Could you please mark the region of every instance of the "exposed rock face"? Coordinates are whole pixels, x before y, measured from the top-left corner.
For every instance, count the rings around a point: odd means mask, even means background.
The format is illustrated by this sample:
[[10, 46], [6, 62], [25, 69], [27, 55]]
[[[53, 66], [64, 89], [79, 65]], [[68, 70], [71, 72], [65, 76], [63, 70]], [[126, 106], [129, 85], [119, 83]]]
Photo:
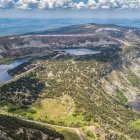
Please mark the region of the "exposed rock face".
[[26, 137], [26, 139], [30, 139], [28, 140], [33, 139], [47, 140], [49, 137], [45, 134], [40, 131], [33, 129], [20, 128], [16, 130], [16, 136], [19, 137]]
[[[14, 133], [15, 137], [22, 139], [23, 139], [23, 138], [27, 140], [35, 139], [38, 140], [36, 139], [41, 140], [47, 140], [49, 137], [45, 134], [40, 131], [33, 129], [20, 128], [16, 130], [15, 131]], [[3, 140], [15, 140], [13, 138], [9, 137], [7, 133], [2, 131], [1, 129], [0, 132], [0, 139]]]
[[6, 133], [1, 130], [0, 131], [0, 139], [3, 140], [15, 140], [11, 138], [6, 134]]
[[[112, 25], [102, 25], [90, 24], [86, 24], [84, 25], [80, 25], [61, 28], [56, 29], [47, 31], [37, 32], [31, 33], [24, 35], [18, 36], [14, 36], [0, 37], [0, 57], [15, 56], [25, 55], [27, 54], [44, 52], [54, 48], [61, 47], [113, 47], [111, 46], [120, 47], [126, 45], [131, 42], [131, 44], [139, 44], [140, 42], [140, 30], [136, 29], [126, 28], [118, 26]], [[124, 42], [124, 39], [128, 41], [128, 42]]]
[[85, 36], [79, 35], [58, 35], [54, 36], [48, 35], [50, 36], [25, 36], [21, 37], [19, 36], [12, 39], [9, 39], [9, 37], [1, 38], [0, 37], [0, 42], [4, 42], [0, 44], [0, 54], [5, 57], [8, 56], [17, 56], [29, 54], [33, 53], [46, 52], [55, 48], [55, 49], [59, 47], [63, 48], [64, 47], [96, 47], [109, 47], [114, 46], [118, 47], [122, 45], [122, 43], [117, 40], [102, 36], [90, 35]]
[[49, 128], [45, 126], [40, 125], [32, 122], [21, 120], [17, 118], [12, 117], [4, 115], [0, 115], [0, 140], [46, 140], [50, 139], [55, 140], [63, 140], [64, 138], [62, 134], [60, 134], [51, 128]]

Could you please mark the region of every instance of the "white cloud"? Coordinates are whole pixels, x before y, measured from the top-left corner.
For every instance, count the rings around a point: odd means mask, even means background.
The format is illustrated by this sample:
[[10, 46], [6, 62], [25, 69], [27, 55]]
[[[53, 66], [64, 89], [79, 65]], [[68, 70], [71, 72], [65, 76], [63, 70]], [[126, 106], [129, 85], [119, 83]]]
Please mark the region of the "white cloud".
[[84, 2], [80, 2], [76, 3], [72, 2], [68, 5], [69, 8], [78, 9], [86, 8], [87, 6]]
[[[104, 8], [102, 9], [107, 8], [111, 8], [109, 9], [114, 8], [118, 8], [122, 9], [131, 8], [140, 8], [140, 0], [100, 0], [97, 2], [96, 3], [98, 6], [98, 8]], [[93, 0], [88, 0], [91, 1], [95, 1]]]
[[27, 9], [38, 8], [38, 5], [39, 1], [37, 0], [20, 0], [14, 5], [18, 8], [23, 9]]
[[0, 0], [0, 8], [7, 8], [15, 6], [14, 5], [14, 1], [12, 0]]
[[61, 8], [71, 8], [80, 9], [84, 8], [89, 9], [123, 9], [140, 9], [140, 0], [87, 0], [87, 2], [85, 2], [82, 0], [76, 1], [75, 3], [75, 0], [15, 0], [17, 2], [14, 2], [14, 0], [4, 0], [0, 0], [0, 8], [4, 8], [11, 7], [15, 6], [16, 8], [25, 9], [34, 9], [32, 8], [40, 9], [44, 9]]
[[40, 0], [38, 6], [39, 9], [43, 9], [48, 8], [48, 9], [57, 8], [64, 8], [68, 6], [71, 1], [72, 0]]
[[17, 8], [24, 9], [31, 9], [35, 8], [42, 9], [46, 9], [59, 8], [63, 8], [68, 6], [71, 1], [72, 0], [20, 0], [15, 4]]
[[80, 8], [96, 9], [117, 9], [115, 8], [124, 9], [140, 9], [140, 0], [97, 0], [99, 1], [95, 0], [88, 0], [87, 3], [81, 2], [70, 4], [74, 7], [79, 9]]

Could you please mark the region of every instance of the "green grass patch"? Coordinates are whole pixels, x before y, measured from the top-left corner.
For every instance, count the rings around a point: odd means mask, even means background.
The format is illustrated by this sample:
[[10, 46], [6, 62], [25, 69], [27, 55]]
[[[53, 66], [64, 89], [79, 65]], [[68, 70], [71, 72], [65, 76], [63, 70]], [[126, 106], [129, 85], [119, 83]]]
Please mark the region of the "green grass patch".
[[[63, 135], [64, 136], [64, 140], [80, 140], [80, 139], [77, 133], [75, 133], [77, 132], [73, 130], [68, 128], [63, 128], [63, 126], [61, 127], [62, 126], [58, 126], [52, 125], [52, 126], [47, 124], [46, 122], [46, 124], [44, 123], [39, 122], [37, 123], [37, 122], [33, 124], [36, 124], [38, 126], [39, 125], [40, 126], [44, 126], [44, 128], [48, 128], [46, 127], [51, 128], [53, 129], [51, 130], [54, 130], [59, 133]], [[10, 114], [6, 112], [4, 112], [0, 110], [0, 117], [2, 114], [7, 115], [10, 117], [10, 116], [15, 118], [16, 119], [17, 118], [18, 120], [18, 116], [20, 119], [20, 116], [19, 116], [15, 114], [10, 113]], [[25, 110], [20, 109], [15, 112], [17, 113], [18, 112], [23, 114], [28, 112], [29, 113], [34, 114], [34, 110], [30, 109], [25, 111]], [[29, 124], [31, 123], [30, 121]]]
[[84, 131], [84, 133], [88, 139], [89, 140], [98, 140], [97, 136], [96, 136], [95, 132], [88, 131]]
[[[58, 99], [41, 99], [43, 100], [38, 100], [32, 107], [23, 113], [25, 115], [31, 119], [33, 119], [45, 122], [49, 122], [53, 124], [63, 125], [68, 126], [79, 126], [86, 125], [89, 123], [84, 120], [84, 116], [81, 114], [77, 115], [73, 115], [74, 113], [74, 107], [72, 110], [72, 106], [71, 104], [70, 108], [65, 104], [60, 102], [60, 100]], [[70, 109], [71, 107], [71, 111]]]
[[129, 125], [135, 129], [139, 130], [140, 132], [140, 119], [138, 119], [138, 120], [130, 122]]

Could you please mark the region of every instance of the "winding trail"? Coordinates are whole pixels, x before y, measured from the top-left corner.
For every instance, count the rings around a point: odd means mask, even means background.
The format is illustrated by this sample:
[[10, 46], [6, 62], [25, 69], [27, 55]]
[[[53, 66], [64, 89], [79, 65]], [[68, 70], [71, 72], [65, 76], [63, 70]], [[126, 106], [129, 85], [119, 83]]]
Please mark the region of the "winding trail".
[[41, 122], [33, 120], [29, 120], [23, 119], [23, 120], [34, 123], [47, 126], [56, 128], [57, 127], [58, 128], [67, 129], [75, 131], [78, 136], [79, 136], [80, 140], [87, 140], [87, 138], [85, 138], [85, 137], [81, 131], [80, 128], [76, 128], [64, 126], [55, 125]]

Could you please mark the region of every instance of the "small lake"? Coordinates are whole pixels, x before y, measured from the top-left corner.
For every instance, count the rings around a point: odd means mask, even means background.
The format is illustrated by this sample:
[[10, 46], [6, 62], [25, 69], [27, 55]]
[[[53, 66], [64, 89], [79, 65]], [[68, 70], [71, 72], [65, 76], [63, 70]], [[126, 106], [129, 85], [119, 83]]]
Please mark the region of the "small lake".
[[7, 71], [10, 69], [12, 69], [23, 63], [27, 62], [32, 58], [19, 58], [21, 59], [17, 59], [13, 60], [10, 64], [0, 64], [0, 83], [3, 82], [10, 80], [12, 78], [8, 73]]
[[[31, 57], [27, 57], [29, 58], [22, 58], [13, 60], [10, 64], [0, 64], [0, 83], [3, 82], [7, 81], [11, 79], [13, 78], [8, 74], [8, 70], [12, 69], [16, 67], [17, 67], [17, 66], [29, 61], [30, 59], [31, 61]], [[100, 52], [100, 51], [92, 49], [91, 49], [76, 48], [72, 49], [58, 49], [53, 51], [63, 51], [72, 55], [78, 56], [87, 55], [99, 54]]]
[[89, 49], [76, 48], [72, 49], [58, 49], [54, 51], [63, 51], [72, 55], [79, 56], [86, 55], [90, 55], [97, 54], [101, 53], [101, 51], [90, 49]]

